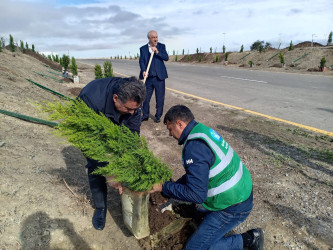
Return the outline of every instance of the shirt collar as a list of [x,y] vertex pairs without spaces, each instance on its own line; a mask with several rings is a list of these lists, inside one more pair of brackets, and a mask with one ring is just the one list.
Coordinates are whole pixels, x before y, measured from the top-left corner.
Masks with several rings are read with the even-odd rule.
[[186,140],[189,134],[192,130],[192,129],[199,123],[194,120],[192,120],[192,121],[188,123],[188,124],[183,131],[178,141],[179,146],[180,145],[184,144],[184,143]]

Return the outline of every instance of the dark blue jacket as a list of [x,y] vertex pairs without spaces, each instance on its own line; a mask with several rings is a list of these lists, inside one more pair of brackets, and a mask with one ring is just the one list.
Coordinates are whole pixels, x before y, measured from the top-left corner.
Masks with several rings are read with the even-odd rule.
[[[215,161],[215,157],[213,153],[209,147],[204,141],[199,139],[195,139],[187,142],[183,151],[183,157],[182,162],[186,172],[180,179],[175,182],[166,182],[163,184],[162,193],[168,197],[180,200],[194,203],[199,204],[203,203],[207,197],[209,178],[209,170]],[[182,133],[178,143],[181,145],[185,142],[190,132],[194,127],[198,123],[193,119],[186,127]]]
[[[164,44],[158,42],[156,47],[159,53],[158,54],[154,54],[151,65],[151,68],[154,67],[157,77],[161,80],[168,78],[168,76],[164,61],[168,61],[169,58]],[[146,71],[149,61],[150,57],[151,53],[150,55],[148,44],[146,44],[140,48],[140,57],[139,61],[140,67],[140,74],[139,78],[141,79],[145,78],[143,76],[143,71]]]
[[133,132],[140,133],[141,119],[141,113],[140,109],[136,110],[133,115],[129,114],[120,114],[115,108],[113,98],[114,93],[113,88],[114,84],[121,78],[117,77],[110,77],[106,78],[94,80],[85,86],[81,91],[78,97],[84,101],[87,105],[97,113],[102,113],[111,120],[114,124],[119,125],[123,124],[127,127]]

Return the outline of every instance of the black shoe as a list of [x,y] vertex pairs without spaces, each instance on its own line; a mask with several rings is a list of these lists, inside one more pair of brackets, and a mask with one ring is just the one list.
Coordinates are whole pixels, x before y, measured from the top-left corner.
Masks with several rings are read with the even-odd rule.
[[95,229],[98,230],[103,230],[105,226],[106,218],[106,208],[96,208],[92,219],[92,223]]
[[257,229],[253,229],[247,232],[253,236],[253,241],[251,245],[249,247],[250,250],[263,250],[264,248],[264,233],[262,229],[258,228]]
[[146,118],[142,117],[141,120],[141,122],[146,121],[148,121],[148,118]]
[[155,123],[160,123],[161,119],[160,121],[160,118],[156,118],[155,121]]

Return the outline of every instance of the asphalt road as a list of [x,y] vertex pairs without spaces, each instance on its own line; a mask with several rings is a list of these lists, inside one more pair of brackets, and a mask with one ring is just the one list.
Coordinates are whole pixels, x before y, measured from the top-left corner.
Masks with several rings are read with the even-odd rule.
[[[171,89],[176,90],[214,101],[234,106],[277,118],[297,123],[333,133],[333,78],[316,75],[292,73],[273,72],[252,70],[216,65],[194,65],[178,63],[172,63],[166,63],[169,77],[166,81],[166,87]],[[114,72],[129,76],[138,76],[139,72],[139,65],[137,60],[111,60]],[[103,65],[104,60],[98,59],[81,59],[77,61],[93,65],[98,64]]]

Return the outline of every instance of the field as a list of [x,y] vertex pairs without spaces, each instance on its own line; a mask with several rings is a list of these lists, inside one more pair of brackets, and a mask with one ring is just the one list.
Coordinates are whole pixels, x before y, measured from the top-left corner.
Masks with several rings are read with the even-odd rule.
[[[184,104],[190,107],[197,120],[217,130],[239,155],[251,172],[254,182],[254,208],[249,218],[233,231],[242,232],[255,227],[262,227],[265,232],[265,249],[329,249],[333,247],[333,213],[332,209],[333,185],[333,138],[284,124],[167,91],[166,96],[165,110],[175,104]],[[109,189],[107,224],[103,231],[94,230],[91,223],[93,211],[86,173],[85,160],[81,152],[61,139],[54,136],[51,127],[29,122],[6,115],[0,114],[0,153],[1,157],[0,212],[0,248],[5,249],[142,249],[142,244],[137,241],[125,227],[122,220],[120,198],[116,191]],[[6,52],[0,54],[0,109],[44,119],[44,114],[40,113],[33,102],[58,99],[55,95],[29,82],[26,78],[43,85],[67,96],[75,97],[81,88],[94,78],[93,66],[79,64],[80,85],[67,81],[61,83],[50,77],[63,78],[49,72],[56,72],[37,59],[29,55]],[[142,135],[146,137],[151,150],[171,167],[175,180],[183,174],[181,162],[181,148],[174,139],[168,136],[168,132],[162,123],[155,124],[151,119],[142,125]],[[324,72],[312,72],[310,67],[300,64],[291,68],[287,60],[287,68],[271,67],[266,69],[301,73],[322,74],[332,78],[332,70],[328,69]],[[333,64],[333,51],[323,47],[316,60],[328,51],[328,65]],[[236,53],[230,56],[228,66],[239,66]],[[263,62],[253,70],[266,70]],[[164,249],[176,249],[169,245]],[[244,67],[249,67],[245,59]],[[34,72],[46,75],[42,76]]]

